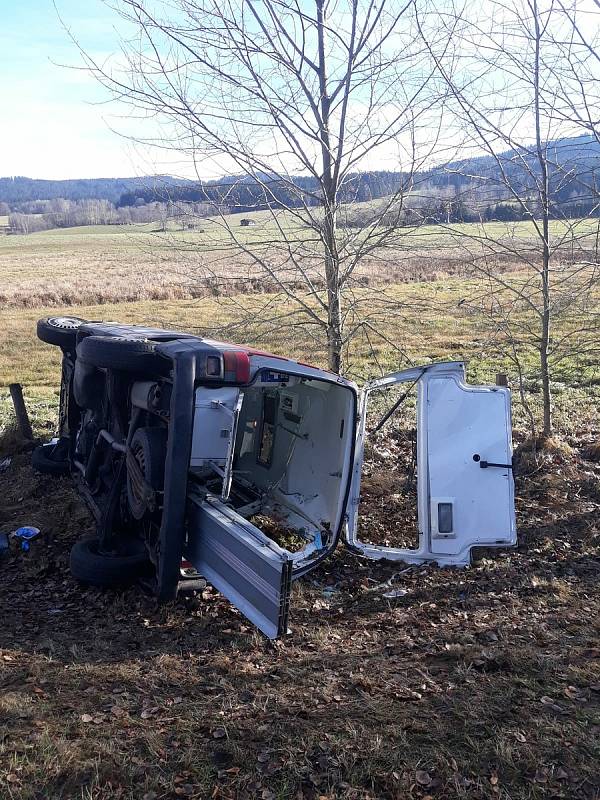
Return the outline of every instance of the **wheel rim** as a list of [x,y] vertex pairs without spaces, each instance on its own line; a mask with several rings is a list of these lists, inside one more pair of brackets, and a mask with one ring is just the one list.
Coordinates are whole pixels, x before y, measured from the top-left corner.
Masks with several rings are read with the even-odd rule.
[[82,324],[82,320],[77,318],[69,317],[52,317],[48,319],[48,324],[56,328],[67,331],[75,331]]

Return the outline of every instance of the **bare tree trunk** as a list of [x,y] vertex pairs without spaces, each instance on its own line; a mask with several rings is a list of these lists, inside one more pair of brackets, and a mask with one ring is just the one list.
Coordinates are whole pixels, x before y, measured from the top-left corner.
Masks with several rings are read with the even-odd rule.
[[328,362],[329,369],[336,373],[340,373],[342,366],[342,317],[340,283],[339,257],[337,252],[336,231],[336,212],[334,208],[331,213],[326,213],[328,218],[325,222],[325,245],[327,249],[325,256],[325,266],[327,289],[328,318],[327,323]]
[[317,9],[318,61],[318,73],[320,93],[320,106],[321,118],[319,128],[322,162],[322,179],[324,194],[324,203],[323,238],[328,311],[327,320],[328,365],[330,370],[339,373],[341,369],[342,327],[340,281],[340,264],[336,238],[337,232],[337,214],[338,188],[334,173],[329,125],[330,121],[330,99],[328,95],[325,43],[325,19],[324,0],[316,0]]
[[539,10],[537,0],[533,0],[531,8],[535,30],[534,91],[536,143],[536,152],[540,170],[540,195],[542,218],[542,270],[541,274],[542,288],[542,323],[540,343],[540,360],[543,402],[543,435],[546,439],[552,435],[552,398],[550,384],[549,352],[550,336],[550,237],[549,224],[550,210],[549,205],[550,193],[547,151],[542,141],[540,99],[540,48],[541,36]]
[[550,385],[550,371],[548,357],[549,353],[550,331],[550,300],[549,277],[549,264],[544,253],[544,261],[542,279],[542,290],[543,304],[542,327],[540,345],[540,359],[542,386],[543,406],[543,434],[544,438],[550,437],[553,431],[552,414],[552,397]]

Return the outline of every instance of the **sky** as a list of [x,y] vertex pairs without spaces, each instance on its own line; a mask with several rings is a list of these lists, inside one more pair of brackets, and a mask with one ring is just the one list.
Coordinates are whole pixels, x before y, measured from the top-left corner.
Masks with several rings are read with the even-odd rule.
[[[178,162],[176,153],[145,147],[118,134],[133,130],[132,109],[109,101],[109,94],[85,68],[83,58],[71,36],[100,64],[119,53],[119,36],[127,34],[123,20],[101,0],[0,0],[0,177],[20,175],[35,178],[54,179],[139,176],[155,174],[195,177],[194,166],[188,162]],[[205,161],[199,168],[207,179],[236,169],[234,164]],[[377,168],[398,168],[398,160],[394,148],[387,154],[378,153]],[[144,120],[140,135],[150,137],[156,129],[150,121]],[[383,156],[391,158],[389,165]]]
[[118,39],[115,28],[115,14],[99,0],[56,0],[56,8],[51,0],[0,0],[0,176],[23,175],[29,177],[52,179],[95,177],[122,177],[176,171],[133,145],[113,130],[119,128],[119,117],[123,110],[107,103],[107,93],[91,75],[80,69],[71,69],[61,64],[82,67],[82,59],[60,19],[87,51],[98,57],[107,56],[115,50]]
[[[105,0],[0,0],[0,177],[20,175],[48,179],[122,177],[167,174],[194,178],[194,165],[172,151],[146,148],[120,134],[128,132],[148,139],[161,134],[159,123],[148,119],[136,121],[130,107],[110,101],[109,93],[85,68],[83,58],[72,38],[98,63],[105,63],[120,52],[120,38],[131,32]],[[402,165],[400,150],[411,151],[412,139],[403,140],[401,133],[393,143],[373,149],[360,166],[372,169],[399,169]],[[431,106],[432,123],[428,112],[418,117],[418,145],[423,146],[427,157],[441,157],[436,106]],[[197,164],[202,177],[209,178],[235,171],[235,166],[216,156],[214,162],[207,158]],[[398,101],[380,100],[396,85],[388,81],[381,84],[379,114],[384,123],[398,114]],[[449,152],[465,145],[460,127],[451,128],[446,115],[440,128]],[[257,127],[250,116],[251,124],[248,129],[268,142],[266,153],[271,155],[273,147],[268,138],[269,128]],[[218,109],[217,119],[221,114],[220,98],[209,95],[207,108]],[[349,117],[361,125],[362,113],[360,105],[354,112],[351,101]],[[595,10],[593,22],[597,31],[595,0],[580,0]],[[530,120],[522,123],[525,137],[529,134]],[[239,125],[237,120],[230,127],[234,132]],[[117,55],[112,64],[123,63]],[[505,108],[502,94],[500,108]],[[373,111],[369,120],[373,128]]]

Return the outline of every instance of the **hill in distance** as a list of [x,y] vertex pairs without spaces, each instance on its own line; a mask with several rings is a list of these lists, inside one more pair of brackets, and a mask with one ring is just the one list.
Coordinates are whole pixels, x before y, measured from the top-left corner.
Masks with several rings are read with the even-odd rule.
[[89,178],[58,180],[35,179],[22,176],[0,177],[0,200],[10,205],[28,201],[49,200],[60,198],[71,200],[104,199],[117,204],[121,196],[127,192],[144,191],[164,191],[165,187],[183,186],[192,182],[165,175],[122,178]]
[[[104,199],[118,206],[132,206],[140,203],[178,201],[223,203],[224,199],[239,211],[257,209],[264,203],[264,190],[248,176],[229,175],[217,180],[202,182],[180,179],[166,174],[144,177],[54,180],[34,179],[20,176],[0,178],[0,200],[13,209],[21,203],[62,198],[69,200]],[[498,162],[517,184],[531,181],[539,169],[533,152],[513,150],[501,153],[496,157],[484,155],[440,165],[412,176],[413,180],[438,186],[452,184],[458,193],[479,179],[493,182],[501,177]],[[583,177],[596,183],[600,170],[600,143],[591,135],[559,139],[546,145],[550,167],[560,185],[558,201],[562,203],[577,189],[576,182]],[[399,189],[405,176],[401,172],[371,171],[349,175],[342,197],[343,202],[366,201],[391,195]],[[294,206],[306,201],[311,192],[313,203],[318,193],[317,180],[307,176],[287,177],[284,181],[281,177],[262,175],[260,180],[270,184],[270,192],[287,205]]]

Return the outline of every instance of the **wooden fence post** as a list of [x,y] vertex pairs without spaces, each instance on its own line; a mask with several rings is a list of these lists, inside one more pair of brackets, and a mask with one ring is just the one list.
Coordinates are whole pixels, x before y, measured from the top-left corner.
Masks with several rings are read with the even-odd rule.
[[13,403],[17,422],[18,429],[25,440],[32,441],[34,437],[30,421],[28,415],[23,396],[22,387],[20,383],[13,383],[8,386]]

